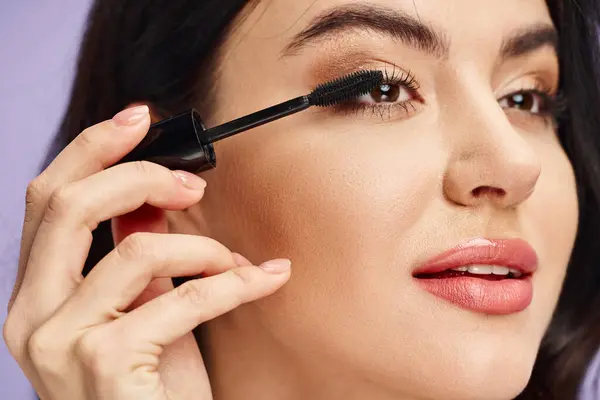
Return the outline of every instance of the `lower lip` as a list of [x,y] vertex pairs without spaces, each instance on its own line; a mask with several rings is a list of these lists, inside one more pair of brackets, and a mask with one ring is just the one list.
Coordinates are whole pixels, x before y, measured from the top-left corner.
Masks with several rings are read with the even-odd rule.
[[470,276],[463,277],[416,279],[421,287],[432,294],[462,308],[487,314],[498,315],[505,315],[520,312],[530,305],[533,295],[533,287],[530,276],[520,279],[488,280]]

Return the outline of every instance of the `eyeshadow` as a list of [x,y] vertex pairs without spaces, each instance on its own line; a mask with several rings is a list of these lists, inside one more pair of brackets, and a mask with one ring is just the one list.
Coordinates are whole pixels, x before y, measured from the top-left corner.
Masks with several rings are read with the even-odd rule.
[[315,81],[311,83],[317,83],[331,80],[336,78],[356,71],[366,69],[382,69],[391,64],[377,59],[372,53],[357,49],[348,49],[347,47],[343,49],[327,51],[327,54],[321,55],[316,57],[311,66],[310,71],[311,78]]

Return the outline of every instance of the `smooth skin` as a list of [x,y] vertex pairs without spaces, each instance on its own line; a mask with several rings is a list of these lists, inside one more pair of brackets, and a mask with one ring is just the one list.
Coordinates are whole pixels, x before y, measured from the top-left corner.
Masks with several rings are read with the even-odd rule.
[[[4,336],[10,350],[42,399],[212,399],[210,386],[200,353],[191,332],[198,324],[222,314],[246,302],[267,296],[283,285],[290,276],[290,260],[273,260],[256,267],[242,256],[231,252],[223,245],[208,238],[194,235],[166,234],[166,218],[159,210],[183,210],[201,200],[206,183],[198,176],[144,162],[129,163],[111,167],[140,141],[151,123],[147,106],[139,106],[121,112],[112,119],[87,129],[62,152],[48,168],[29,185],[18,279],[9,306],[9,314],[4,327]],[[115,217],[114,229],[117,245],[83,280],[81,272],[91,241],[91,233],[98,223]],[[175,276],[192,276],[202,274],[207,278],[191,280],[174,289],[169,278]]]

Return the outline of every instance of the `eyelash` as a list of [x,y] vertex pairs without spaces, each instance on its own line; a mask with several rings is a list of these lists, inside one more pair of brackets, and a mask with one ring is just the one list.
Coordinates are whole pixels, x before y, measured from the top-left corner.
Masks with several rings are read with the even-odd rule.
[[[384,76],[383,81],[379,88],[386,86],[398,86],[408,91],[413,99],[406,101],[396,103],[380,104],[369,104],[359,103],[358,99],[340,104],[336,107],[336,111],[346,114],[358,114],[362,112],[363,117],[370,110],[372,115],[377,115],[384,119],[386,118],[391,119],[391,113],[399,108],[403,111],[406,116],[417,110],[415,101],[422,103],[424,101],[418,93],[420,86],[414,75],[409,71],[407,72],[397,69],[394,65],[391,74],[386,67],[382,72]],[[372,92],[364,96],[370,96]]]
[[[562,92],[554,94],[543,86],[540,82],[536,82],[533,87],[524,88],[510,93],[498,100],[499,102],[521,95],[532,95],[538,97],[540,102],[540,110],[536,113],[523,110],[528,116],[541,118],[547,121],[551,121],[554,123],[558,123],[564,118],[567,111],[567,101]],[[518,108],[509,108],[509,110],[522,111]]]
[[[405,72],[393,66],[393,69],[390,75],[386,67],[383,71],[384,79],[382,84],[379,88],[384,86],[393,87],[398,87],[409,92],[411,99],[399,102],[392,102],[385,104],[379,104],[375,103],[371,104],[360,103],[357,99],[338,105],[336,111],[345,114],[357,114],[362,113],[363,117],[369,110],[373,116],[378,116],[382,119],[392,119],[392,112],[400,111],[404,114],[399,118],[404,118],[409,117],[412,113],[417,111],[418,105],[423,104],[424,100],[419,94],[420,86],[414,75],[410,71]],[[546,89],[540,82],[536,82],[535,86],[521,89],[510,93],[504,96],[497,101],[500,103],[520,95],[524,96],[533,95],[538,99],[540,109],[536,113],[516,108],[508,108],[507,110],[521,111],[527,114],[528,117],[538,118],[555,123],[562,119],[566,111],[567,107],[566,100],[562,94],[552,94],[550,90]],[[364,96],[372,96],[372,92]]]

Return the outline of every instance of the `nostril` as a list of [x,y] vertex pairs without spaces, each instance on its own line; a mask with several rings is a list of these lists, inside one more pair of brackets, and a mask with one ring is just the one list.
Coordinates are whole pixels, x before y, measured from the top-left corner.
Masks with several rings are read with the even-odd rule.
[[498,197],[503,198],[506,194],[506,193],[504,189],[494,187],[486,186],[479,186],[471,191],[473,197],[475,198],[484,197],[482,196]]

